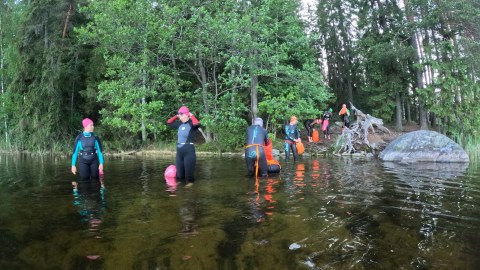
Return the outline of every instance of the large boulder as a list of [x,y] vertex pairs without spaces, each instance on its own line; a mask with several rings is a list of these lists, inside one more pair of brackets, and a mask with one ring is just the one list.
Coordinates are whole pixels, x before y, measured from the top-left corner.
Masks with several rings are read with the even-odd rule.
[[469,157],[462,147],[447,137],[437,132],[421,130],[405,134],[397,138],[393,141],[380,153],[379,158],[385,161],[390,161],[406,163],[423,162],[469,162]]

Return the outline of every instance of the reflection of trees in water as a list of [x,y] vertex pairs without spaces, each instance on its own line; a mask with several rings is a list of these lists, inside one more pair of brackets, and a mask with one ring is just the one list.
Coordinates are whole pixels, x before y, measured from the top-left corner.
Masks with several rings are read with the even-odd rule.
[[[385,181],[389,186],[389,194],[386,194],[384,204],[386,214],[393,226],[391,230],[407,229],[418,233],[408,241],[402,241],[403,246],[407,246],[412,250],[418,250],[418,257],[412,259],[412,265],[419,267],[433,267],[441,265],[448,265],[453,261],[463,262],[456,265],[461,269],[468,269],[468,263],[461,264],[466,261],[461,259],[463,252],[458,248],[464,248],[476,233],[472,233],[471,219],[475,219],[474,226],[478,226],[478,210],[472,215],[473,208],[469,199],[468,192],[468,177],[463,177],[469,164],[459,163],[420,163],[404,165],[396,163],[384,162],[385,171],[393,176],[391,181]],[[464,227],[463,231],[459,231],[459,227]],[[478,241],[478,236],[473,237]]]

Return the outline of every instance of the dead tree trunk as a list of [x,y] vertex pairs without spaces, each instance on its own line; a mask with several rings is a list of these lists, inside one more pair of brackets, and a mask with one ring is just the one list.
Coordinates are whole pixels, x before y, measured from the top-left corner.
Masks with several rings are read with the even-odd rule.
[[368,138],[370,133],[374,134],[379,131],[381,132],[390,134],[390,132],[387,128],[383,126],[383,120],[372,116],[368,114],[364,114],[361,110],[357,109],[352,103],[350,103],[352,112],[357,118],[355,122],[349,128],[345,127],[341,135],[337,138],[336,145],[338,149],[337,153],[341,154],[346,153],[352,153],[356,151],[356,146],[360,146],[364,145],[368,147],[373,150],[379,150],[384,146],[383,144],[371,143]]

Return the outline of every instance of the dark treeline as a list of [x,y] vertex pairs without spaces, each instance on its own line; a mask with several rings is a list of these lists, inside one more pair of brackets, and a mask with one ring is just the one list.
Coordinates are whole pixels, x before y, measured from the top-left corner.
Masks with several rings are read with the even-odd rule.
[[264,118],[270,132],[275,134],[290,115],[295,113],[301,119],[314,116],[331,106],[337,111],[342,103],[353,102],[363,110],[393,123],[399,131],[405,123],[416,122],[423,128],[434,128],[457,139],[476,138],[480,117],[478,103],[480,2],[476,1],[389,0],[319,0],[308,15],[301,19],[301,1],[283,0],[245,1],[216,1],[182,0],[177,1],[71,0],[18,1],[5,0],[0,3],[0,69],[1,105],[0,112],[1,148],[15,150],[65,150],[81,127],[80,122],[83,117],[92,117],[108,149],[124,149],[171,141],[173,134],[163,123],[183,104],[189,106],[202,122],[205,141],[219,149],[231,149],[243,145],[245,128],[256,115]]

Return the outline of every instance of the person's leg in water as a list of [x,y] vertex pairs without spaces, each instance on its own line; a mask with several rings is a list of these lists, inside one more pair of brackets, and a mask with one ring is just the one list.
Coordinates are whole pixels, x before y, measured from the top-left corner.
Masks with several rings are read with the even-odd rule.
[[292,151],[294,162],[296,162],[298,158],[298,156],[296,146],[295,144],[291,144],[290,146]]
[[256,151],[252,149],[255,147],[250,147],[245,150],[245,157],[247,169],[247,175],[251,177],[252,175],[253,177],[255,173],[254,169],[256,158]]
[[99,177],[99,162],[97,158],[91,162],[90,167],[90,178],[93,179],[98,179]]
[[192,186],[195,180],[194,178],[194,174],[196,165],[196,156],[195,149],[193,145],[185,145],[185,150],[184,163],[185,171],[186,175],[185,176],[187,183],[186,187]]
[[[81,156],[79,162],[80,176],[82,180],[90,180],[91,176],[91,166],[92,162],[88,160],[84,160]],[[97,169],[98,171],[98,166]],[[97,174],[98,176],[98,173]]]
[[288,162],[290,154],[290,143],[286,142],[284,142],[285,157],[285,161]]
[[268,177],[268,165],[266,155],[264,150],[263,147],[259,147],[259,157],[257,166],[259,166],[259,176],[263,177],[264,178]]
[[175,163],[176,167],[176,178],[180,180],[186,179],[185,178],[185,174],[184,159],[183,147],[179,148],[177,148],[176,161]]

